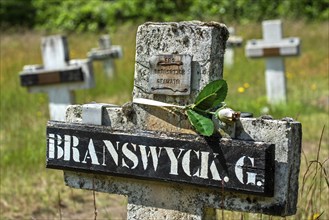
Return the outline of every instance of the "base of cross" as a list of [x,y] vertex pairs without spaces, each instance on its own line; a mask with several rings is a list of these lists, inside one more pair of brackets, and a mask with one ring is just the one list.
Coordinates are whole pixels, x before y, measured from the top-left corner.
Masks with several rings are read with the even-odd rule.
[[[71,187],[82,189],[94,190],[100,192],[124,195],[128,197],[127,212],[127,219],[203,219],[207,216],[215,217],[215,207],[220,208],[224,208],[222,204],[223,193],[218,190],[208,190],[183,184],[160,183],[155,181],[148,181],[128,178],[89,174],[65,171],[64,176],[66,184]],[[205,207],[204,204],[208,204],[207,206],[212,208]]]
[[[210,139],[197,135],[190,134],[182,135],[176,140],[165,132],[154,134],[149,131],[138,131],[131,117],[131,112],[139,105],[135,104],[130,111],[116,106],[105,107],[100,111],[102,116],[101,125],[84,124],[83,112],[84,106],[78,105],[70,106],[67,112],[67,122],[49,122],[47,127],[48,145],[47,167],[65,170],[65,183],[71,187],[128,196],[127,215],[129,219],[164,218],[165,215],[170,219],[181,218],[202,219],[206,216],[214,216],[217,209],[251,212],[282,216],[295,214],[298,194],[298,177],[300,160],[301,138],[301,124],[290,119],[278,120],[271,120],[259,118],[242,118],[236,124],[233,139],[225,138],[214,138]],[[228,135],[232,135],[232,128],[228,128]],[[217,145],[213,140],[218,140]]]

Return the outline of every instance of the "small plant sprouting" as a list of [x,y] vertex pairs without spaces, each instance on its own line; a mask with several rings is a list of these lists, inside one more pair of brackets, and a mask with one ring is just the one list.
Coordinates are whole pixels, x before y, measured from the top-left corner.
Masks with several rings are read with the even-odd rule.
[[240,112],[236,112],[233,110],[227,107],[224,101],[226,99],[228,88],[227,84],[225,80],[220,79],[211,82],[204,87],[200,92],[196,98],[195,102],[192,104],[184,106],[180,106],[147,99],[139,98],[134,98],[134,103],[144,104],[149,105],[163,107],[170,107],[182,109],[184,110],[191,124],[195,129],[198,133],[204,136],[209,136],[213,135],[215,128],[212,118],[214,116],[222,122],[226,124],[231,124],[238,120],[240,116]]
[[240,116],[240,112],[236,112],[226,106],[225,101],[227,94],[228,86],[225,80],[220,79],[209,83],[201,90],[196,99],[194,104],[190,105],[186,107],[186,113],[190,122],[197,132],[205,136],[211,136],[214,132],[214,123],[212,117],[214,116],[222,122],[226,124],[231,124],[238,120]]

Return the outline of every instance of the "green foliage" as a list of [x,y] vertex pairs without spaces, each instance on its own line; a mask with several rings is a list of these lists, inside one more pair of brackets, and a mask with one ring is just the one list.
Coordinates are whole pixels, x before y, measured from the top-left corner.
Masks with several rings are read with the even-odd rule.
[[85,1],[79,0],[72,1],[68,0],[32,0],[34,5],[37,10],[36,18],[36,25],[40,28],[49,30],[54,29],[58,29],[70,31],[76,31],[80,32],[85,31],[95,31],[107,29],[114,27],[119,24],[129,21],[135,21],[136,19],[151,20],[157,20],[166,21],[174,18],[178,11],[186,11],[191,0],[170,1],[172,0],[130,0],[132,1],[120,0],[116,1],[100,0]]
[[317,20],[327,20],[329,17],[329,0],[319,0],[315,1],[303,0],[283,0],[279,1],[257,0],[148,0],[93,0],[89,1],[85,0],[1,0],[1,7],[0,12],[2,24],[11,25],[22,25],[30,27],[36,27],[47,30],[81,31],[99,31],[117,27],[123,23],[141,21],[168,21],[191,20],[217,20],[225,23],[236,22],[244,23],[252,21],[259,21],[267,19],[285,18]]
[[225,80],[219,79],[221,80],[216,80],[211,82],[204,87],[200,92],[197,97],[194,104],[186,107],[187,109],[186,113],[190,122],[197,132],[205,136],[211,136],[214,131],[214,125],[212,119],[212,114],[216,114],[210,110],[212,110],[221,108],[226,97],[228,88],[227,84]]
[[206,136],[210,136],[213,134],[214,130],[214,125],[211,119],[208,118],[190,109],[186,111],[187,113],[188,118],[190,122],[197,131],[202,135]]
[[303,0],[285,0],[279,6],[279,13],[289,18],[297,18],[304,17],[308,19],[324,20],[324,21],[328,20],[329,16],[329,0],[319,0],[315,1]]
[[34,21],[36,9],[32,4],[32,0],[1,0],[0,3],[0,15],[1,27],[3,28],[11,26],[22,26],[31,27],[34,25]]
[[195,107],[202,110],[207,110],[211,108],[213,108],[219,105],[225,100],[227,93],[228,88],[227,84],[225,80],[216,80],[206,85],[198,95],[195,102]]
[[283,0],[279,1],[257,0],[215,0],[201,1],[195,0],[190,8],[190,15],[196,16],[198,19],[219,18],[220,21],[229,22],[235,21],[240,22],[258,21],[280,17],[299,19],[299,18],[323,20],[327,20],[329,16],[329,0],[319,0],[315,1],[303,0]]
[[[134,98],[134,103],[135,103],[160,107],[176,108],[185,110],[185,114],[186,114],[191,124],[199,134],[206,136],[211,136],[214,131],[214,123],[212,119],[213,115],[220,120],[223,118],[227,121],[228,120],[232,121],[232,114],[234,111],[230,109],[231,112],[225,113],[225,117],[218,117],[217,112],[213,112],[217,109],[218,110],[223,109],[225,105],[224,101],[226,97],[228,88],[225,80],[221,79],[220,80],[216,80],[209,83],[202,89],[196,98],[195,103],[193,104],[181,106],[173,104],[142,98]],[[238,117],[241,115],[238,113]]]
[[46,29],[56,29],[82,32],[83,31],[95,31],[104,29],[108,23],[109,16],[111,16],[110,11],[110,4],[102,1],[103,0],[81,1],[75,1],[47,0],[33,0],[33,4],[37,10],[37,17],[36,22],[37,26]]

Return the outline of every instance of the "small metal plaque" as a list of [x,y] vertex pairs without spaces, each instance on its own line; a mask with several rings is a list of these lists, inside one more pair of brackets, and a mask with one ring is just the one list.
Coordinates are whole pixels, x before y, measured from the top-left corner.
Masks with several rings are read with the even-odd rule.
[[150,93],[154,94],[175,95],[189,95],[191,88],[191,64],[192,56],[185,54],[171,54],[169,55],[159,55],[153,56],[150,60],[150,73],[149,84],[148,88]]

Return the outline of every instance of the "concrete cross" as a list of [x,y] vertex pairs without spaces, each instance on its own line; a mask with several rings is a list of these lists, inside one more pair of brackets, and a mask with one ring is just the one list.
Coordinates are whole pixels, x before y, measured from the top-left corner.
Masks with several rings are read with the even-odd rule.
[[136,39],[136,56],[133,101],[122,106],[110,106],[102,104],[75,105],[68,108],[66,122],[49,122],[47,128],[47,167],[64,170],[65,184],[71,187],[124,195],[128,197],[127,212],[127,219],[216,219],[216,208],[284,216],[296,213],[301,140],[301,124],[292,120],[269,120],[242,117],[236,125],[234,135],[227,138],[216,136],[206,138],[196,133],[192,128],[184,112],[170,110],[135,101],[143,99],[155,102],[162,102],[178,105],[192,105],[200,91],[210,82],[222,78],[224,49],[229,33],[224,25],[214,22],[192,22],[145,23],[138,28]]
[[242,37],[238,36],[235,35],[235,31],[234,27],[229,27],[228,30],[230,34],[230,36],[227,41],[225,53],[224,58],[224,65],[225,65],[230,68],[233,66],[234,62],[234,48],[237,47],[241,47],[242,45],[243,40]]
[[109,35],[104,35],[99,38],[99,48],[94,48],[87,54],[88,58],[94,61],[103,61],[104,71],[105,75],[109,78],[113,77],[115,73],[115,67],[114,60],[112,59],[121,58],[123,53],[122,50],[121,46],[113,45],[112,46],[111,40]]
[[266,58],[266,69],[265,73],[266,83],[266,89],[268,101],[270,104],[285,103],[287,99],[286,94],[286,84],[285,73],[284,56],[295,56],[299,55],[300,51],[300,42],[299,38],[282,38],[282,22],[279,20],[269,20],[267,21],[263,21],[262,25],[263,27],[263,40],[252,40],[247,42],[246,49],[246,56],[252,58]]
[[74,90],[90,88],[94,86],[94,81],[91,63],[87,60],[69,60],[69,51],[67,41],[64,36],[56,35],[42,38],[41,48],[42,52],[43,65],[30,65],[24,66],[23,71],[20,73],[21,85],[26,86],[31,93],[46,92],[49,96],[49,105],[50,119],[54,120],[65,121],[65,112],[67,107],[75,102]]

